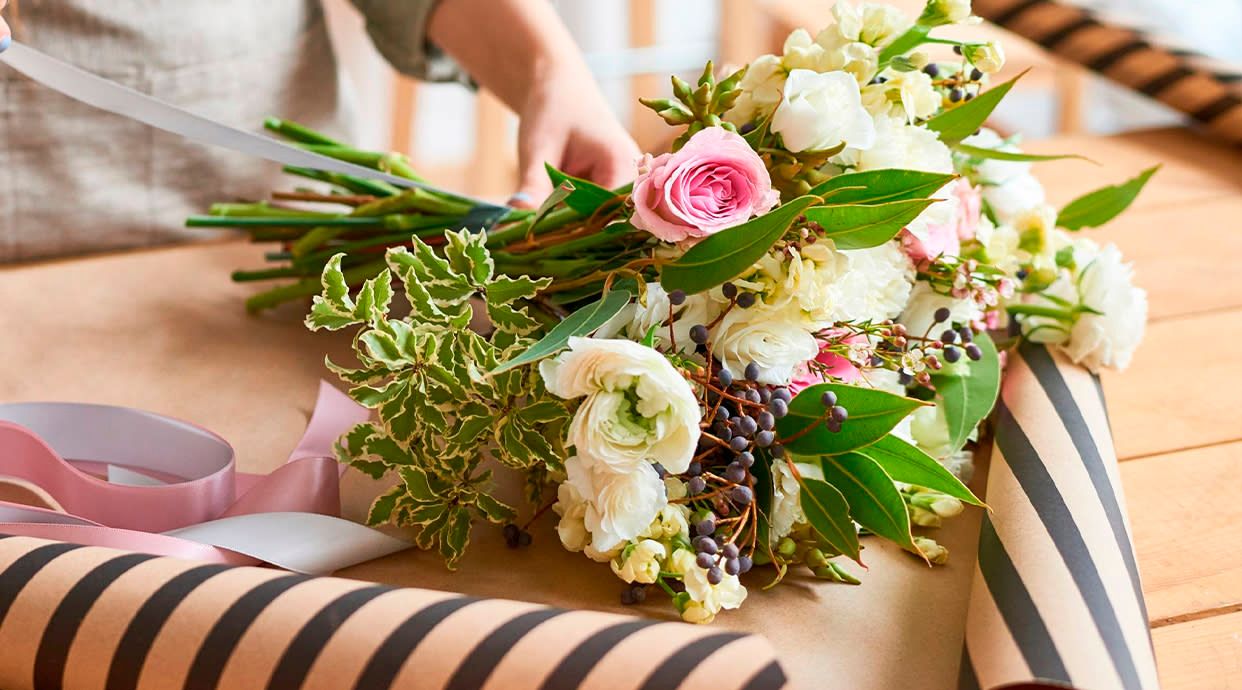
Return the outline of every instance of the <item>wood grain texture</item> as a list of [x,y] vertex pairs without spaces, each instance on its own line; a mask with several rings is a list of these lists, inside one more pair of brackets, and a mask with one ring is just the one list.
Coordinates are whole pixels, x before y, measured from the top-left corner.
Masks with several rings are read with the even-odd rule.
[[1233,613],[1155,629],[1153,634],[1162,685],[1167,690],[1242,690],[1242,613]]

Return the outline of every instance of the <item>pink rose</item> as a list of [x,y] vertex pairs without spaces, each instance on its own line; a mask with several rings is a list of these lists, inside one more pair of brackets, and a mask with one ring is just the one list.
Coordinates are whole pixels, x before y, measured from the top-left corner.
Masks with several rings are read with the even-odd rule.
[[952,186],[951,193],[958,199],[959,203],[956,219],[956,230],[959,241],[967,241],[973,239],[976,235],[982,213],[981,200],[981,192],[964,178],[959,178]]
[[832,347],[840,343],[853,344],[866,343],[866,337],[860,333],[845,338],[824,343],[814,361],[824,366],[813,369],[807,364],[800,365],[795,371],[792,381],[788,387],[795,394],[804,388],[826,381],[829,376],[844,383],[855,383],[862,380],[862,373],[859,367],[847,357],[830,351]]
[[771,178],[762,160],[739,135],[719,127],[703,129],[693,136],[680,151],[653,158],[646,156],[640,165],[640,173],[635,182],[632,195],[635,211],[631,221],[635,227],[649,232],[664,241],[677,242],[690,238],[701,238],[721,230],[741,224],[755,215],[766,213],[778,203],[780,194],[771,188]]
[[958,201],[952,222],[941,224],[928,224],[921,237],[905,229],[900,236],[903,248],[909,257],[917,263],[941,256],[955,256],[960,253],[962,241],[973,239],[977,231],[981,214],[981,193],[965,179],[959,179],[948,185],[948,193]]

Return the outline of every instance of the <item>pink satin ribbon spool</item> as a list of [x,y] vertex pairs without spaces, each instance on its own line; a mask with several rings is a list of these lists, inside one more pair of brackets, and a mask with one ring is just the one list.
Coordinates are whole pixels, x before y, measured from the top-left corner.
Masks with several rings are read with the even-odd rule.
[[[339,480],[341,468],[332,455],[332,444],[339,435],[369,417],[369,412],[324,382],[307,431],[285,465],[267,476],[237,473],[233,448],[223,438],[201,427],[152,413],[128,408],[72,403],[16,403],[0,405],[0,475],[52,501],[63,513],[0,500],[0,532],[233,564],[263,561],[294,570],[322,573],[406,548],[408,544],[339,518]],[[127,477],[131,483],[117,483],[92,474],[89,470]]]

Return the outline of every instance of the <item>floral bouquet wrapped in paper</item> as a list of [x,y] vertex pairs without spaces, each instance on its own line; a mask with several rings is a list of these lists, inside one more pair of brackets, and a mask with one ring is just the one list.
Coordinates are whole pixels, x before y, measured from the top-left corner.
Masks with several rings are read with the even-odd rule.
[[[318,291],[306,323],[313,329],[354,330],[357,368],[328,364],[375,417],[339,440],[340,459],[375,478],[394,472],[402,481],[374,501],[369,521],[418,527],[418,545],[438,549],[453,568],[476,522],[501,524],[512,547],[531,541],[517,515],[554,510],[563,546],[609,566],[629,603],[662,589],[685,620],[705,623],[748,595],[738,576],[769,563],[774,581],[795,567],[832,581],[858,582],[839,562],[860,559],[866,537],[889,539],[930,564],[943,562],[948,552],[922,531],[979,502],[966,486],[976,432],[995,406],[1005,349],[1022,337],[1052,343],[1089,368],[1126,365],[1143,332],[1146,302],[1116,250],[1072,233],[1110,220],[1133,200],[1153,170],[1053,210],[1029,169],[1039,159],[981,125],[1013,84],[986,85],[1004,61],[999,46],[935,38],[934,28],[971,20],[968,1],[932,0],[915,20],[886,5],[838,3],[833,23],[815,35],[796,30],[780,55],[766,55],[719,80],[710,64],[696,84],[673,78],[673,98],[644,102],[680,132],[670,152],[640,160],[632,188],[608,190],[549,168],[557,190],[537,211],[511,211],[486,233],[457,230],[471,209],[460,198],[333,175],[332,194],[300,191],[277,198],[341,204],[345,213],[263,204],[221,205],[191,223],[246,226],[260,239],[281,240],[280,269],[238,274],[239,279],[294,276],[298,280],[255,297],[255,309]],[[287,122],[270,126],[312,149],[413,177],[401,157],[356,151]],[[501,502],[490,493],[493,471],[521,472],[531,504],[528,512]],[[389,311],[397,289],[409,304],[408,316]]]

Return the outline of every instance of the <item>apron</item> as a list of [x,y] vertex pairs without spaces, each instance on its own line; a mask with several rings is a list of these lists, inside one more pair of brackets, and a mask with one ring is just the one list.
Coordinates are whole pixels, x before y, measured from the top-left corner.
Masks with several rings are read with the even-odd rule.
[[[281,183],[279,165],[236,153],[212,149],[81,104],[30,81],[0,63],[0,263],[112,250],[218,236],[221,231],[183,228],[186,215],[204,212],[213,199],[255,199]],[[287,117],[348,140],[351,133],[340,115],[337,68],[319,0],[20,0],[20,22],[14,27],[18,41],[94,73],[231,126],[257,131],[268,114]]]

